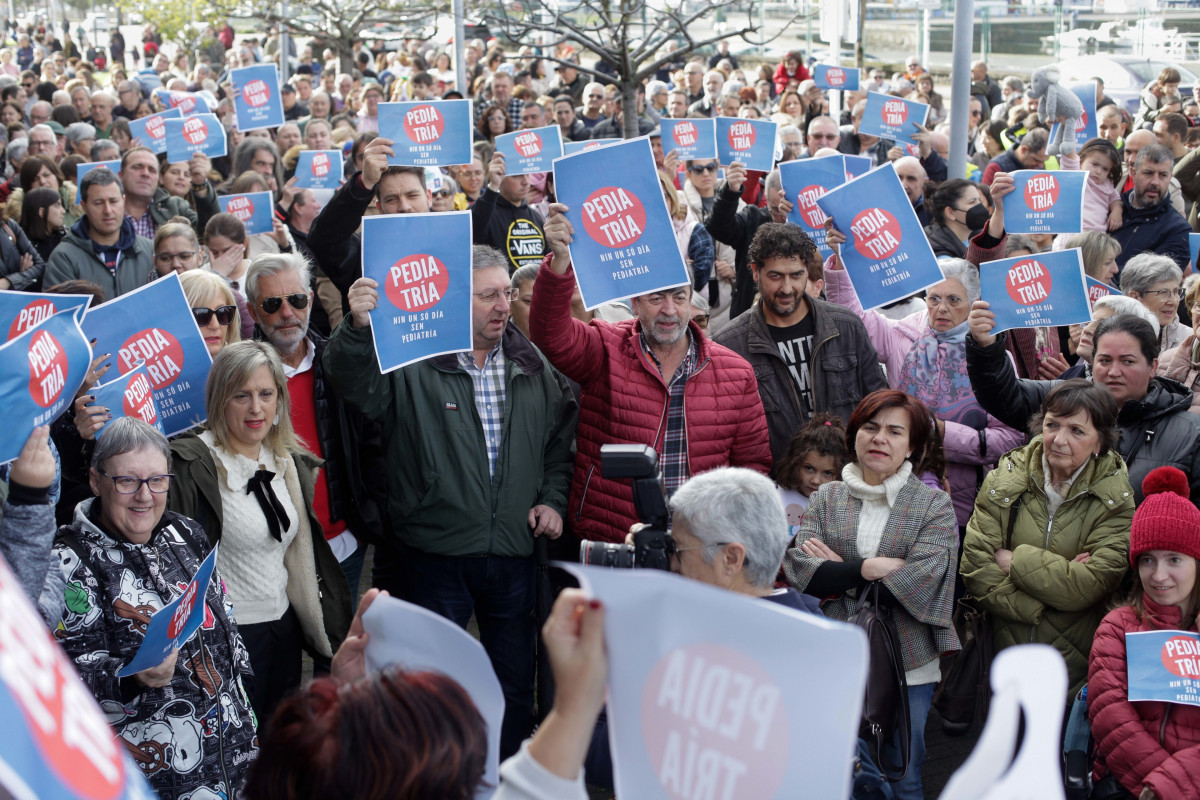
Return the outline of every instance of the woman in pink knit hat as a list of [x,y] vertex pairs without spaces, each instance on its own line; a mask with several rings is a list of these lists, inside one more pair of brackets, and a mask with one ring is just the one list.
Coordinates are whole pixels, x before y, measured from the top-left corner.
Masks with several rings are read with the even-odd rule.
[[[1134,588],[1127,604],[1108,613],[1097,631],[1089,660],[1088,709],[1096,750],[1093,798],[1138,798],[1144,800],[1200,797],[1200,707],[1188,704],[1129,700],[1126,633],[1173,630],[1195,633],[1200,594],[1196,565],[1200,556],[1200,511],[1190,502],[1188,478],[1175,467],[1160,467],[1150,472],[1142,484],[1145,498],[1133,515],[1130,556]],[[1195,654],[1200,640],[1189,638],[1182,647]]]

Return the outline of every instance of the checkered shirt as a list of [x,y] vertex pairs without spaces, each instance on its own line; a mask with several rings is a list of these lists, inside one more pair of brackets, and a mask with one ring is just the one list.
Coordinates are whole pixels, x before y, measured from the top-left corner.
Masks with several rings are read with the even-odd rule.
[[[659,463],[668,495],[672,495],[689,477],[684,402],[684,397],[686,381],[695,370],[698,357],[698,345],[688,330],[689,346],[686,356],[668,382],[668,406],[663,447]],[[662,365],[651,349],[644,333],[639,337],[644,351],[662,374]]]
[[126,216],[132,224],[135,234],[148,239],[153,240],[156,234],[157,226],[151,214],[149,209],[140,217],[136,219],[131,216]]
[[481,422],[488,455],[490,476],[494,479],[495,471],[502,440],[506,393],[505,378],[506,358],[499,342],[487,356],[483,367],[476,366],[473,351],[459,352],[459,363],[472,379],[474,386],[475,405]]

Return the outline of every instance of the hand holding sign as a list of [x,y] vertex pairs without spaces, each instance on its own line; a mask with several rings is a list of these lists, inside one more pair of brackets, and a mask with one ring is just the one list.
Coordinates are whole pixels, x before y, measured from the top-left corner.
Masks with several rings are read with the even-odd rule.
[[138,682],[150,688],[163,688],[169,685],[173,677],[178,655],[178,649],[174,649],[160,665],[135,674],[134,676]]
[[51,487],[57,471],[57,461],[49,446],[49,425],[36,426],[11,467],[10,478],[12,482],[34,489],[44,489]]
[[574,237],[574,228],[567,215],[568,208],[564,204],[554,203],[549,206],[548,210],[549,216],[544,226],[544,233],[547,245],[554,256],[550,264],[551,269],[558,274],[564,274],[570,263],[570,256],[569,249]]

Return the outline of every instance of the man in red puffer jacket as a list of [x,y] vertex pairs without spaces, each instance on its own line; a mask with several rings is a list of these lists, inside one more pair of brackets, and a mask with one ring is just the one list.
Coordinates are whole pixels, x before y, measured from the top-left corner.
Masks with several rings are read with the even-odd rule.
[[567,249],[573,234],[562,204],[552,204],[544,230],[550,254],[543,262],[535,281],[529,321],[530,337],[556,368],[582,386],[581,412],[577,431],[577,452],[566,521],[580,538],[621,543],[636,521],[629,481],[602,478],[600,468],[600,447],[609,443],[651,444],[657,451],[668,495],[691,476],[722,466],[741,466],[767,474],[772,464],[765,416],[752,367],[741,356],[707,339],[690,318],[691,287],[687,284],[631,299],[635,318],[613,324],[594,319],[589,325],[571,317],[570,305],[576,279]]

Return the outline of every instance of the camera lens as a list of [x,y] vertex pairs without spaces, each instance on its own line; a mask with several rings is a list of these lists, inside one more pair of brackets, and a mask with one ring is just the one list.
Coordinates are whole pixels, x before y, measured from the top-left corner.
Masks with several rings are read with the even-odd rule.
[[614,568],[630,569],[634,567],[634,547],[621,544],[590,541],[581,541],[580,552],[580,562],[587,565]]

